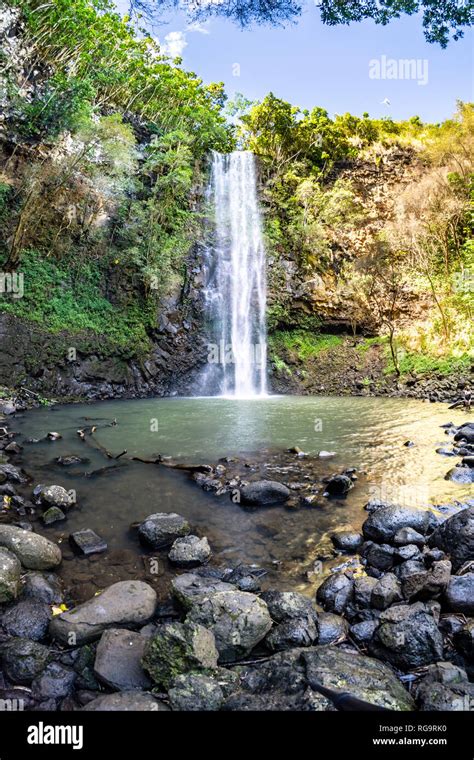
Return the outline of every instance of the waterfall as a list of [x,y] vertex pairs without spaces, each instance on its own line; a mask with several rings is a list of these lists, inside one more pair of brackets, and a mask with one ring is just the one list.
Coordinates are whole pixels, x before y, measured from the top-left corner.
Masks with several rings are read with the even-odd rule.
[[266,364],[267,352],[265,316],[266,308],[266,265],[260,214],[258,205],[255,160],[253,154],[247,151],[236,151],[227,155],[214,152],[208,196],[214,210],[212,243],[208,246],[205,297],[212,342],[208,359],[213,371],[208,368],[206,384],[212,376],[213,392],[240,397],[266,395]]

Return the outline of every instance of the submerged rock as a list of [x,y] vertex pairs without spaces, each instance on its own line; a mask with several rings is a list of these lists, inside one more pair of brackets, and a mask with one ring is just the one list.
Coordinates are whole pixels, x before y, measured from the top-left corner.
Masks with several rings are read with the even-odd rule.
[[51,541],[39,535],[20,528],[8,525],[0,525],[0,546],[6,547],[16,555],[25,568],[35,570],[41,570],[53,568],[60,564],[62,557],[59,547]]
[[52,637],[67,645],[74,646],[96,640],[106,628],[133,627],[143,625],[151,619],[155,611],[157,599],[155,591],[146,583],[139,581],[122,581],[109,586],[97,596],[69,611],[65,612],[53,619],[50,625],[50,632]]
[[175,540],[168,555],[170,562],[180,567],[189,568],[197,566],[206,562],[211,556],[211,551],[207,537],[200,538],[194,535],[189,535]]
[[42,520],[45,525],[49,525],[59,521],[65,520],[66,516],[62,510],[58,507],[49,507],[42,515]]
[[155,635],[147,642],[142,660],[142,664],[155,683],[168,689],[175,678],[189,671],[210,670],[217,668],[218,653],[213,632],[189,620],[184,623],[167,623],[157,627]]
[[0,548],[0,604],[14,600],[18,596],[20,589],[21,569],[21,565],[15,554],[4,548]]
[[73,533],[72,533],[69,538],[71,544],[84,555],[88,556],[92,554],[103,553],[108,549],[107,542],[90,529],[84,529]]
[[276,481],[263,480],[250,483],[240,488],[240,503],[247,506],[268,506],[283,503],[290,497],[291,491],[284,485]]
[[183,517],[175,513],[156,513],[148,516],[139,527],[138,534],[141,541],[152,548],[160,548],[170,545],[178,538],[186,536],[190,533],[190,526],[187,520]]
[[220,661],[227,662],[246,656],[265,636],[273,625],[267,606],[263,600],[251,593],[234,590],[218,592],[194,602],[188,615],[187,620],[209,628],[214,634]]
[[354,483],[349,476],[343,474],[333,476],[325,485],[324,495],[327,495],[331,497],[338,498],[346,496],[349,491],[354,487]]

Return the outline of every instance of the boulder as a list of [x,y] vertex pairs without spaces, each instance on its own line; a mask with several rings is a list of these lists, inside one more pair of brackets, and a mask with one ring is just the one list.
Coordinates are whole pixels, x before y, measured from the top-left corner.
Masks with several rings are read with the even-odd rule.
[[8,463],[0,464],[0,483],[7,481],[15,482],[22,484],[26,483],[26,478],[21,474],[20,470]]
[[351,530],[337,531],[331,535],[331,539],[336,549],[349,554],[356,554],[360,549],[364,541],[362,534]]
[[95,674],[100,681],[111,688],[121,691],[126,691],[134,689],[146,689],[151,687],[151,682],[144,670],[141,663],[147,641],[147,637],[139,633],[121,629],[109,629],[103,633],[97,647],[94,668]]
[[319,646],[307,650],[303,650],[302,657],[306,665],[306,676],[309,687],[319,684],[337,691],[349,693],[355,697],[375,705],[394,710],[414,710],[414,704],[412,699],[389,666],[375,659],[362,655],[327,646]]
[[380,610],[384,610],[394,604],[403,600],[401,588],[400,584],[395,575],[391,573],[386,573],[383,577],[379,579],[372,590],[371,601],[373,608]]
[[201,625],[211,630],[214,634],[220,662],[228,662],[246,656],[266,635],[272,626],[272,621],[266,603],[254,594],[233,589],[232,591],[221,591],[195,602],[187,616],[187,620]]
[[334,644],[342,642],[347,636],[348,625],[345,619],[340,616],[333,613],[322,613],[318,615],[318,644],[323,645]]
[[276,481],[264,480],[250,483],[240,488],[240,504],[248,506],[269,506],[284,503],[291,496],[291,491],[284,485]]
[[389,570],[393,567],[396,558],[395,549],[388,544],[379,544],[369,541],[364,543],[361,552],[368,565],[381,571],[385,571]]
[[194,603],[211,595],[214,593],[224,591],[234,591],[235,587],[231,584],[222,581],[218,578],[202,576],[192,573],[185,573],[174,578],[171,583],[173,592],[176,597],[179,601],[186,609],[190,609]]
[[51,636],[66,645],[76,646],[99,638],[103,631],[109,628],[136,627],[143,625],[151,619],[155,611],[157,599],[155,591],[146,583],[139,581],[123,581],[111,585],[98,595],[73,609],[63,613],[52,620],[50,627]]
[[307,616],[311,616],[316,622],[317,618],[317,614],[312,602],[309,598],[297,592],[264,591],[260,596],[267,606],[271,617],[277,623],[285,622]]
[[88,703],[82,710],[85,711],[126,711],[134,712],[153,711],[169,711],[170,709],[166,704],[157,699],[149,693],[141,691],[124,691],[100,696]]
[[474,615],[474,571],[460,576],[451,576],[445,590],[445,602],[449,610],[467,615]]
[[49,486],[42,486],[40,491],[36,494],[43,505],[58,507],[64,509],[66,509],[74,505],[76,501],[74,491],[68,491],[64,488],[58,485],[51,485]]
[[15,554],[23,566],[28,569],[37,570],[43,570],[53,568],[60,564],[62,557],[59,547],[51,541],[39,535],[24,529],[9,525],[0,525],[0,545],[8,549]]
[[417,546],[423,546],[426,542],[426,538],[420,533],[412,528],[408,527],[402,527],[395,533],[393,543],[398,546],[403,546],[413,544]]
[[474,483],[474,469],[469,466],[458,465],[453,468],[449,470],[445,477],[446,480],[452,481],[461,484],[465,484],[465,485]]
[[454,634],[454,643],[457,650],[458,650],[468,663],[474,663],[474,619],[470,619],[458,630]]
[[380,622],[376,619],[371,620],[364,620],[358,623],[351,625],[349,630],[352,639],[359,645],[366,646],[371,640]]
[[0,647],[0,661],[2,669],[6,676],[15,684],[28,685],[43,671],[50,656],[49,648],[35,641],[23,638],[16,637],[11,639]]
[[11,636],[25,638],[35,641],[39,641],[44,640],[48,632],[48,628],[52,615],[50,607],[46,604],[33,600],[28,599],[16,603],[5,612],[1,618],[1,625],[6,632]]
[[21,565],[15,554],[4,548],[0,548],[0,604],[14,600],[18,596],[20,589],[21,569]]
[[179,567],[188,568],[195,567],[208,561],[211,556],[211,551],[207,537],[199,538],[194,535],[189,535],[184,537],[176,539],[173,544],[168,555],[169,561]]
[[344,498],[350,490],[354,487],[354,483],[349,476],[343,474],[333,476],[325,485],[324,495],[326,495],[335,498]]
[[213,679],[203,674],[195,673],[186,673],[175,678],[168,693],[171,708],[175,711],[197,711],[201,712],[210,711],[218,711],[222,706],[224,699],[224,694],[220,685]]
[[37,676],[32,684],[33,695],[39,700],[56,699],[61,699],[66,697],[72,692],[77,676],[76,672],[71,668],[59,662],[53,661],[48,663],[42,673]]
[[424,535],[435,525],[436,521],[435,515],[429,510],[414,507],[393,505],[380,508],[370,513],[362,527],[363,533],[366,538],[380,543],[390,543],[401,528],[411,528],[417,532]]
[[190,526],[187,520],[183,517],[175,513],[156,513],[148,516],[139,526],[138,533],[140,540],[146,545],[154,549],[165,547],[172,544],[177,538],[184,537],[190,533]]
[[265,643],[269,650],[274,652],[297,647],[307,647],[312,645],[317,641],[318,635],[318,630],[315,619],[313,615],[307,615],[288,620],[277,625],[272,628],[266,637]]
[[461,568],[464,563],[474,558],[474,507],[468,507],[458,512],[447,519],[437,528],[430,537],[428,542],[430,547],[436,547],[447,553],[451,560],[454,572]]
[[58,605],[62,603],[64,598],[62,584],[58,576],[52,573],[42,573],[35,571],[26,573],[23,579],[22,598],[30,598],[51,605],[53,604]]
[[326,611],[338,614],[342,614],[352,599],[354,581],[342,572],[337,572],[329,576],[319,587],[316,594],[316,599]]
[[142,665],[155,683],[167,689],[176,677],[190,671],[211,671],[217,667],[218,654],[214,634],[203,626],[189,621],[183,623],[174,622],[161,625],[157,627],[155,635],[147,641],[142,660]]
[[443,653],[443,638],[432,615],[420,601],[412,605],[402,605],[391,607],[380,614],[380,622],[370,646],[371,653],[389,662],[394,666],[402,670],[420,667],[442,659]]

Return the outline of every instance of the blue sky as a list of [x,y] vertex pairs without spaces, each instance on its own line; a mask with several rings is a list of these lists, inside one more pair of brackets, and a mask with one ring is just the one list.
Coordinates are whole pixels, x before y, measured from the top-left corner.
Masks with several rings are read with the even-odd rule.
[[[417,114],[425,121],[436,122],[448,117],[454,112],[456,99],[474,100],[473,35],[470,31],[462,40],[450,43],[446,50],[425,41],[420,16],[404,17],[382,28],[370,21],[337,27],[323,26],[316,8],[310,4],[298,23],[283,28],[259,27],[242,31],[229,20],[215,18],[196,26],[190,25],[183,13],[168,12],[153,29],[153,34],[169,54],[181,54],[184,67],[197,73],[205,82],[224,81],[228,96],[240,92],[250,99],[261,99],[270,91],[296,105],[310,109],[316,105],[326,108],[330,114],[349,112],[360,115],[366,110],[374,117],[389,115],[398,120]],[[413,78],[407,78],[400,60],[415,59],[417,68]],[[370,78],[369,67],[376,74],[378,63],[380,78]]]

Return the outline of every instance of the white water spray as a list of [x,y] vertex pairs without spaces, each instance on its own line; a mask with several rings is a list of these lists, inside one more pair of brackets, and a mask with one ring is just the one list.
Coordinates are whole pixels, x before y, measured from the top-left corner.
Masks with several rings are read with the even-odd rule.
[[267,348],[265,316],[266,306],[266,294],[265,255],[260,214],[258,205],[255,160],[252,153],[245,151],[237,151],[227,155],[214,153],[210,189],[210,195],[215,209],[215,241],[208,253],[209,276],[206,291],[206,299],[221,370],[218,390],[220,394],[241,397],[250,397],[266,394],[266,370]]

